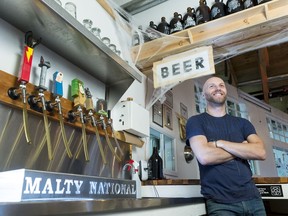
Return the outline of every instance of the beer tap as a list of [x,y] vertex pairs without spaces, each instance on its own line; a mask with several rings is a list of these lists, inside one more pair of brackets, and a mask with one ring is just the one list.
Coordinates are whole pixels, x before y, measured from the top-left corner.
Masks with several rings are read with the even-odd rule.
[[97,102],[97,111],[96,111],[99,116],[100,116],[98,121],[97,124],[100,124],[104,132],[106,141],[112,153],[118,161],[122,161],[121,157],[117,155],[117,154],[114,150],[108,134],[107,127],[107,125],[105,121],[105,116],[107,119],[108,114],[106,110],[105,109],[106,105],[106,101],[101,99],[100,98]]
[[58,71],[53,74],[53,94],[55,98],[54,102],[48,101],[46,101],[46,109],[50,112],[52,112],[55,107],[58,111],[58,115],[60,124],[61,132],[63,141],[67,154],[69,158],[72,158],[72,153],[69,147],[66,134],[65,131],[63,119],[63,116],[61,102],[61,98],[63,95],[63,73]]
[[[51,67],[50,62],[46,61],[43,60],[45,59],[41,56],[39,65],[38,65],[41,69],[41,71],[39,85],[36,89],[38,90],[38,98],[34,95],[30,95],[28,98],[28,102],[31,108],[39,112],[42,112],[43,114],[45,133],[47,145],[48,155],[49,160],[53,160],[52,150],[52,146],[51,141],[50,132],[47,114],[46,103],[44,92],[47,90],[47,87],[45,86],[47,70]],[[42,105],[40,109],[39,104],[43,104]]]
[[104,152],[103,146],[101,140],[98,128],[96,119],[94,115],[95,114],[94,110],[93,103],[92,95],[89,89],[90,88],[85,88],[86,102],[85,100],[86,108],[87,118],[90,120],[92,125],[95,129],[95,133],[99,148],[103,163],[106,164],[107,164],[106,158]]
[[[84,107],[86,98],[85,96],[84,87],[84,83],[78,79],[73,79],[72,81],[71,94],[74,99],[74,103],[73,110],[70,110],[68,113],[68,118],[70,122],[75,122],[77,115],[78,117],[79,115],[82,126],[82,140],[84,151],[85,160],[88,161],[89,161],[89,156],[87,143],[86,132],[85,122],[84,113]],[[76,155],[76,159],[77,157],[79,155]]]
[[25,136],[27,143],[29,144],[33,143],[31,141],[30,134],[28,128],[27,100],[26,84],[29,82],[32,64],[34,49],[40,42],[41,38],[38,40],[33,39],[33,35],[32,31],[29,31],[25,33],[25,43],[22,61],[22,65],[20,71],[19,69],[19,74],[18,78],[19,86],[18,88],[14,87],[9,88],[8,91],[8,95],[11,99],[16,100],[20,98],[21,95],[22,97],[23,108],[22,111],[23,121]]

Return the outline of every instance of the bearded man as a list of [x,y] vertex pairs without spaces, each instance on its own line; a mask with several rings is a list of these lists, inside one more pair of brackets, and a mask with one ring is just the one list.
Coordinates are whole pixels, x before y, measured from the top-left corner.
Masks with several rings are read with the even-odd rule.
[[243,215],[266,216],[264,205],[259,192],[253,181],[250,166],[247,160],[266,160],[266,152],[264,143],[256,133],[254,126],[246,119],[239,117],[232,116],[226,113],[226,107],[227,91],[226,86],[223,80],[217,77],[212,77],[207,80],[203,86],[203,96],[207,102],[206,112],[190,117],[187,122],[186,127],[187,145],[190,145],[197,159],[200,172],[201,192],[206,200],[207,214],[212,216],[216,215],[223,216]]

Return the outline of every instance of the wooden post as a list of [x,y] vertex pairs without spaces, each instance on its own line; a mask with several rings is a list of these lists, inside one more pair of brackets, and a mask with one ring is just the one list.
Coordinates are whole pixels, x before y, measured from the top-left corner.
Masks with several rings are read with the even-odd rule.
[[267,73],[267,68],[269,65],[269,57],[267,48],[263,48],[258,50],[258,55],[259,67],[259,71],[261,76],[262,84],[262,89],[264,97],[264,103],[265,101],[268,105],[269,103],[269,87]]

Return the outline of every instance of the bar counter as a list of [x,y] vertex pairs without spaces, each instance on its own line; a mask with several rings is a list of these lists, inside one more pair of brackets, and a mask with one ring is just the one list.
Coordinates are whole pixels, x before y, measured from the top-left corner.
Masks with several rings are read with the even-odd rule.
[[[288,177],[252,177],[261,194],[266,210],[267,215],[288,215],[288,204],[287,206],[288,198]],[[186,187],[190,186],[194,186],[194,188],[200,184],[200,180],[194,179],[167,179],[165,180],[151,180],[143,182],[142,181],[142,185],[149,186],[153,185],[153,187],[160,187],[177,185],[180,187],[186,185]]]
[[[162,180],[152,180],[144,181],[143,180],[142,185],[198,185],[200,184],[200,180],[198,179],[164,179]],[[288,177],[254,177],[253,179],[256,184],[287,184],[288,182]]]
[[[31,216],[52,215],[118,215],[125,214],[129,215],[141,212],[141,215],[149,215],[148,211],[156,211],[167,208],[171,211],[171,209],[179,207],[180,208],[194,208],[192,206],[204,206],[204,199],[200,196],[191,194],[191,196],[183,197],[161,197],[161,192],[153,197],[144,197],[140,199],[93,199],[71,200],[73,199],[66,200],[36,201],[8,202],[4,202],[0,203],[0,215],[27,215]],[[286,192],[285,188],[288,182],[288,177],[255,177],[254,180],[257,185],[282,185],[283,187],[284,196],[274,199],[263,197],[264,203],[268,212],[279,213],[283,214],[288,212],[286,205],[283,204],[287,202]],[[142,190],[146,187],[152,187],[156,190],[162,187],[169,191],[169,187],[180,188],[177,190],[182,190],[183,187],[188,189],[192,186],[196,190],[200,190],[200,179],[165,179],[163,180],[151,180],[142,182]]]
[[54,215],[89,215],[110,214],[117,213],[117,215],[121,212],[136,211],[138,212],[145,209],[145,210],[169,207],[176,207],[194,204],[203,204],[204,201],[203,198],[144,198],[140,199],[123,199],[89,200],[63,200],[28,202],[0,203],[0,215],[10,215],[16,216],[20,215],[22,216],[27,215],[31,216]]

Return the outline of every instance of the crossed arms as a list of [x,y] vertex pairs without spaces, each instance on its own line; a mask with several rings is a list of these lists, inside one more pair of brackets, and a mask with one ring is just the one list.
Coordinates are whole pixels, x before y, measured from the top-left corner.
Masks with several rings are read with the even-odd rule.
[[189,139],[190,145],[198,161],[203,165],[210,165],[223,163],[230,160],[234,159],[236,157],[249,160],[266,160],[266,152],[265,147],[263,142],[258,135],[252,134],[247,137],[247,140],[241,143],[237,143],[223,140],[217,140],[217,147],[215,142],[209,142],[205,136],[201,135],[194,136]]

